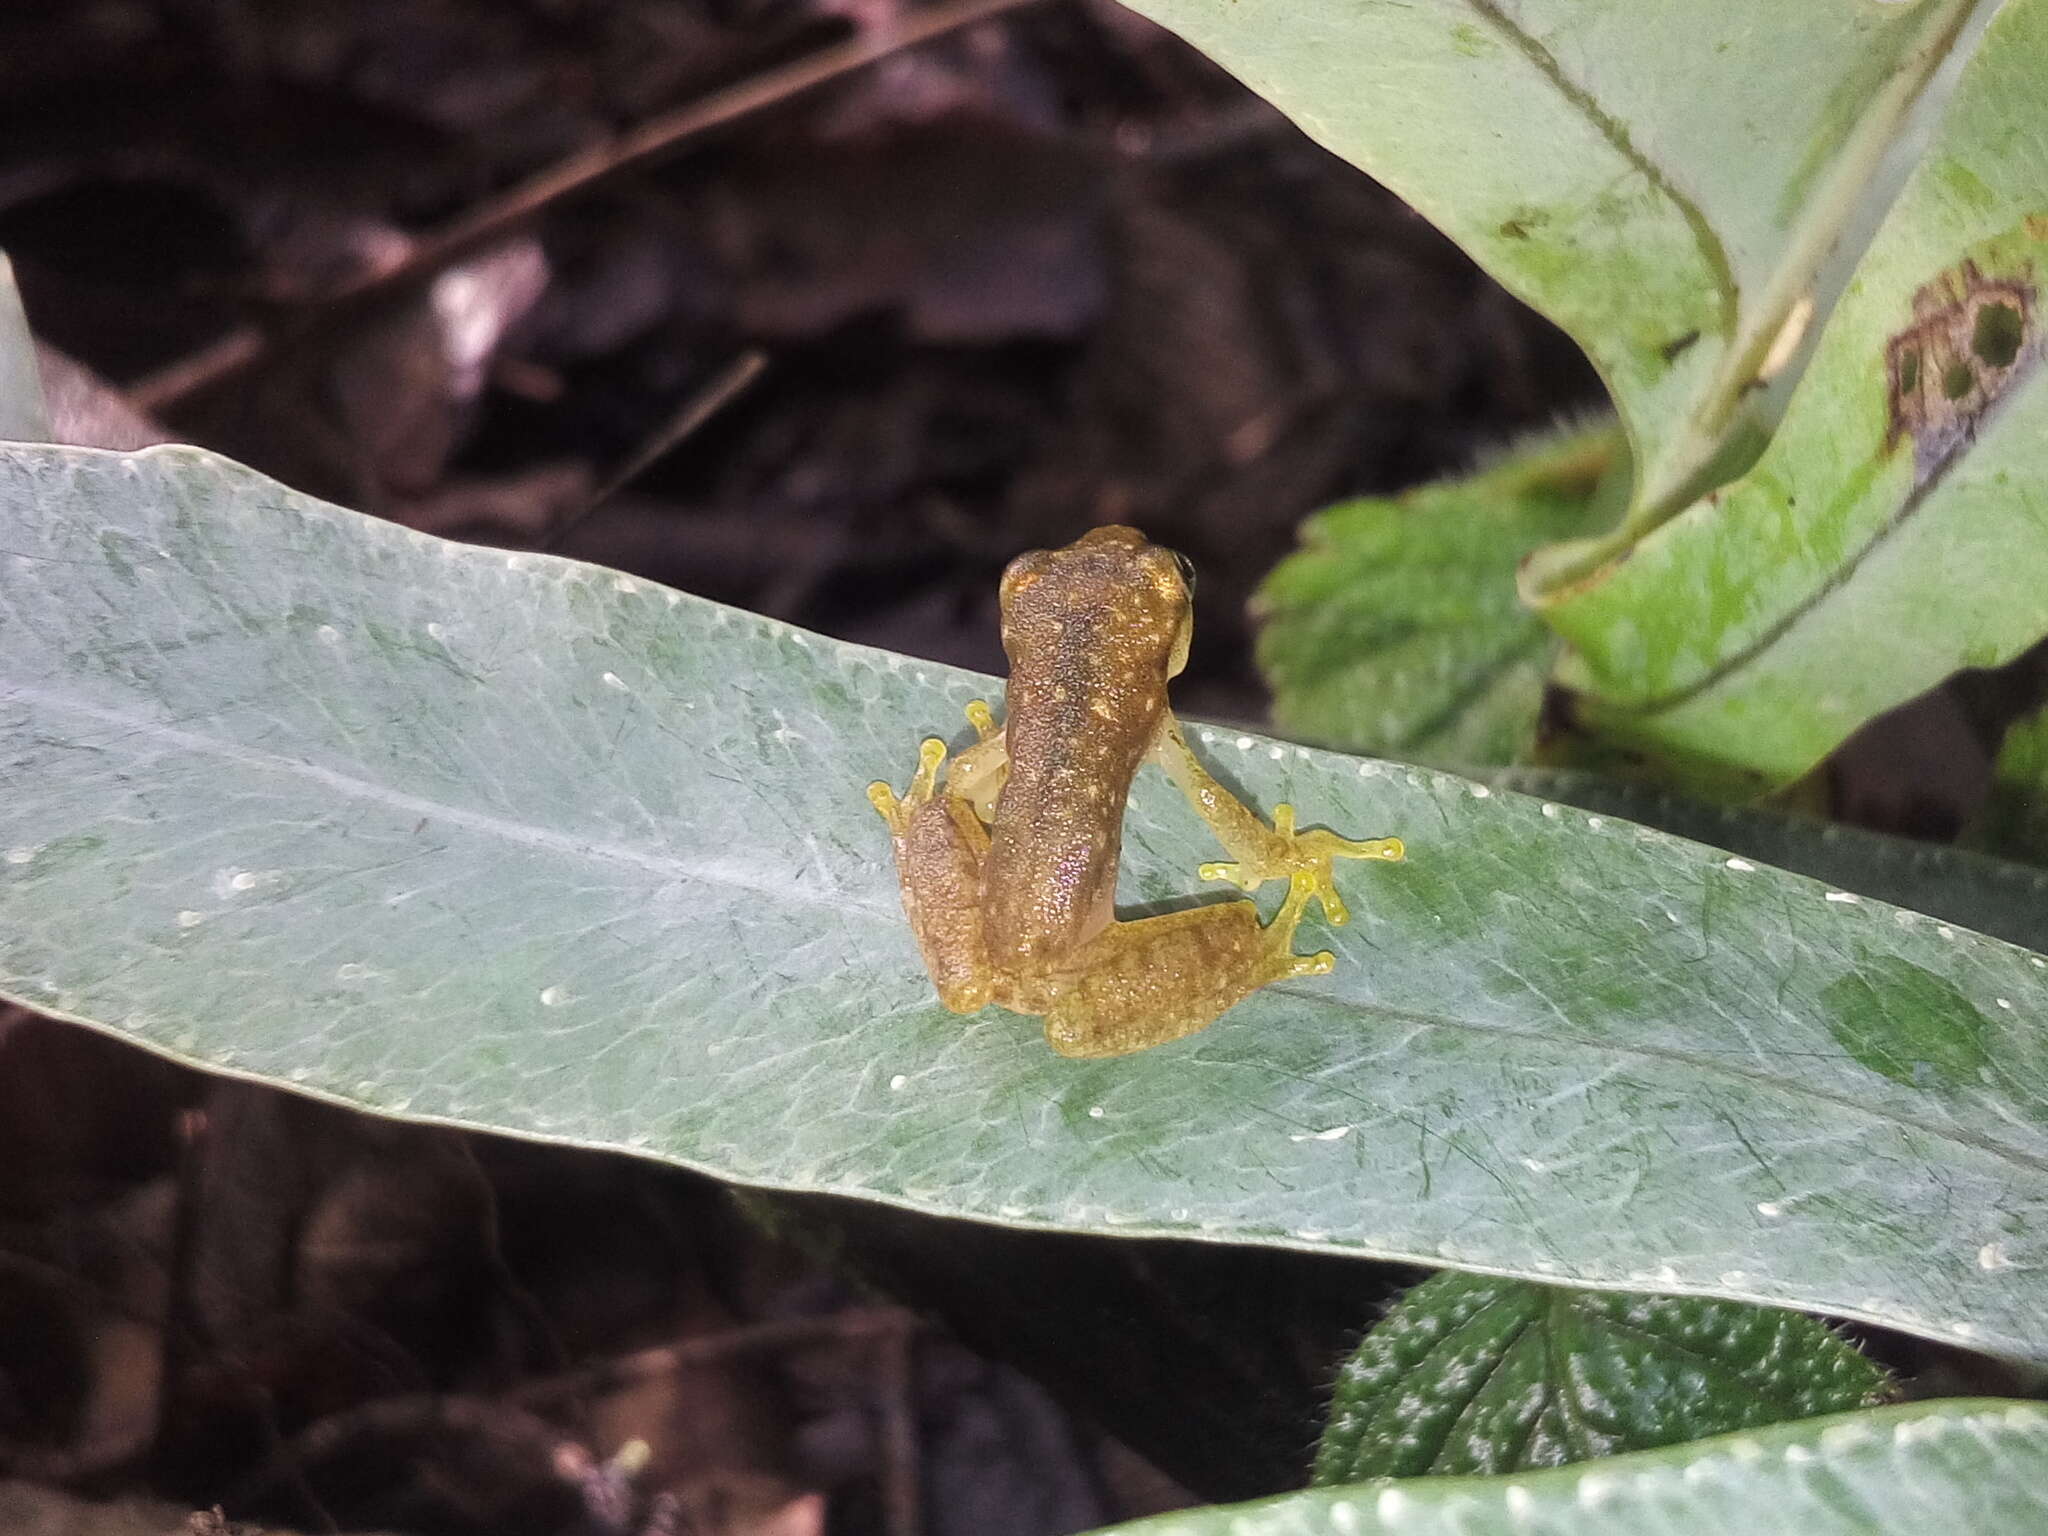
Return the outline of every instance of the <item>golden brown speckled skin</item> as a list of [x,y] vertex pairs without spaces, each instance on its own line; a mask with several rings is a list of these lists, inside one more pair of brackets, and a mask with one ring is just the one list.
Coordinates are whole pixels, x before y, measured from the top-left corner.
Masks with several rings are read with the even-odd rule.
[[[969,1013],[989,1002],[1045,1018],[1048,1042],[1070,1056],[1115,1056],[1193,1033],[1262,985],[1331,968],[1330,954],[1296,955],[1291,938],[1311,896],[1334,923],[1346,920],[1330,874],[1334,857],[1400,859],[1398,839],[1354,843],[1322,830],[1296,834],[1291,807],[1277,806],[1273,829],[1216,782],[1191,754],[1167,705],[1167,682],[1185,663],[1191,628],[1190,593],[1178,558],[1129,528],[1106,526],[1061,549],[1020,556],[1002,578],[1003,639],[1012,664],[1006,725],[998,731],[983,704],[969,709],[982,741],[952,762],[943,791],[936,787],[944,743],[924,742],[917,775],[901,800],[884,782],[869,786],[870,798],[891,826],[905,909],[943,1004]],[[1251,902],[1215,904],[1133,921],[1115,921],[1113,903],[1125,804],[1134,775],[1148,756],[1161,763],[1236,861],[1202,866],[1201,874],[1253,888],[1271,878],[1289,879],[1290,893],[1271,924],[1261,926]]]
[[1122,815],[1132,781],[1167,717],[1167,679],[1184,661],[1191,619],[1189,594],[1175,558],[1127,527],[1095,529],[1066,549],[1022,555],[1005,573],[1001,588],[1004,646],[1012,666],[1004,737],[1010,770],[997,807],[984,883],[984,917],[994,967],[1010,982],[1027,982],[1051,958],[1073,951],[1110,924],[1121,842]]

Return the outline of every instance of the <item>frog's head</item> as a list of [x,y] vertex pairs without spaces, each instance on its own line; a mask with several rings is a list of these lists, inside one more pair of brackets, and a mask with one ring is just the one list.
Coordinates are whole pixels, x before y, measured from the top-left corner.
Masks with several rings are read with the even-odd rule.
[[1069,546],[1020,555],[1005,571],[1000,589],[1004,647],[1014,663],[1060,636],[1122,651],[1131,666],[1163,660],[1167,677],[1179,674],[1186,662],[1192,629],[1193,568],[1183,555],[1151,542],[1135,528],[1114,525],[1094,528]]

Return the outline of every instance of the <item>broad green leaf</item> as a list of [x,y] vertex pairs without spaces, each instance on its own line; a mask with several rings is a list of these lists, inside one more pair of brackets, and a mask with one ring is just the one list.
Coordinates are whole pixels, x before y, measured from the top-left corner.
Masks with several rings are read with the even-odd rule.
[[1512,1536],[1827,1536],[1926,1536],[1933,1532],[2020,1533],[2048,1528],[2048,1411],[2033,1403],[1965,1399],[1881,1409],[1785,1424],[1621,1457],[1519,1475],[1478,1478],[1439,1477],[1322,1488],[1250,1504],[1185,1512],[1108,1527],[1120,1536]]
[[1532,548],[1589,530],[1596,488],[1620,445],[1609,426],[1536,444],[1483,473],[1386,498],[1365,498],[1327,509],[1302,525],[1303,548],[1276,567],[1258,592],[1259,662],[1275,693],[1275,720],[1290,733],[1344,748],[1470,766],[1510,762],[1528,745],[1556,647],[1554,637],[1515,595],[1514,569]]
[[2048,632],[2048,506],[2037,491],[2048,461],[2048,404],[2037,274],[2048,253],[2048,148],[2039,82],[2048,77],[2048,0],[2011,0],[1996,16],[1957,85],[1937,134],[1833,315],[1769,450],[1741,481],[1697,504],[1637,544],[1627,558],[1546,608],[1546,616],[1573,647],[1559,676],[1603,701],[1590,715],[1601,733],[1657,756],[1672,776],[1721,795],[1747,795],[1802,775],[1862,723],[1963,668],[2001,664]]
[[1980,8],[1965,0],[1804,0],[1793,6],[1774,0],[1629,0],[1296,0],[1282,7],[1229,0],[1136,0],[1135,8],[1181,34],[1286,112],[1312,136],[1389,186],[1454,238],[1511,291],[1559,323],[1588,351],[1612,392],[1634,447],[1639,480],[1629,530],[1652,526],[1740,427],[1743,402],[1832,247],[1856,231],[1886,194],[1881,164],[1925,84]]
[[1872,1405],[1888,1391],[1886,1374],[1821,1323],[1802,1315],[1718,1300],[1588,1292],[1447,1271],[1415,1287],[1369,1334],[1340,1370],[1313,1474],[1316,1485],[1347,1484],[1376,1478],[1511,1472],[1608,1456]]
[[1608,779],[1569,770],[1517,767],[1487,774],[1490,785],[1555,800],[1590,812],[1620,816],[1825,882],[1836,889],[1905,907],[2039,951],[2048,952],[2048,871],[1967,849],[1890,836],[1851,826],[1759,807],[1733,807],[1684,797],[1654,786]]
[[[2048,863],[2048,707],[2013,724],[2008,730],[1993,768],[1993,780],[1987,803],[1968,830],[1971,843],[2008,855]],[[2044,888],[2048,888],[2048,875],[2037,875]],[[2048,928],[2048,912],[2043,915],[2043,925]]]
[[[940,1010],[916,958],[865,782],[907,778],[920,734],[949,727],[991,680],[828,641],[580,563],[449,544],[312,501],[207,453],[16,447],[0,451],[0,986],[23,1001],[177,1056],[389,1114],[642,1152],[757,1186],[844,1194],[1009,1224],[1347,1251],[1589,1286],[1762,1299],[2048,1359],[2048,958],[1619,821],[1439,774],[1198,728],[1195,744],[1260,803],[1294,802],[1306,823],[1409,838],[1409,862],[1343,871],[1354,923],[1306,935],[1337,952],[1336,973],[1261,992],[1204,1034],[1126,1059],[1081,1063],[1052,1056],[1031,1023],[994,1010],[966,1021]],[[1126,823],[1126,903],[1185,901],[1213,848],[1186,807],[1147,774]]]
[[9,260],[0,253],[0,441],[47,441],[49,431],[35,347]]

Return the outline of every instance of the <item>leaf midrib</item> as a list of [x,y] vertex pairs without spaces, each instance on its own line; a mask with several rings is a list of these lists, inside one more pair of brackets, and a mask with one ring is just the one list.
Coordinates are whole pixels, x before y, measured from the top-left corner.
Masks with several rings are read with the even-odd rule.
[[1872,529],[1864,541],[1832,566],[1819,582],[1740,648],[1721,659],[1695,679],[1658,697],[1615,707],[1619,714],[1649,717],[1687,704],[1773,652],[1794,630],[1823,611],[1852,585],[1864,566],[1911,523],[1947,481],[1952,471],[1981,449],[1988,434],[2012,410],[2015,399],[2032,387],[2048,387],[2041,377],[2042,347],[2033,348],[2031,363],[2016,372],[2001,395],[1985,407],[1967,438],[1927,472],[1886,518]]
[[1580,113],[1620,155],[1677,208],[1688,226],[1703,260],[1714,277],[1720,312],[1720,330],[1723,337],[1734,335],[1740,307],[1740,291],[1724,246],[1702,209],[1676,186],[1660,165],[1636,147],[1626,127],[1600,104],[1590,91],[1569,77],[1553,54],[1537,39],[1514,22],[1495,0],[1462,0],[1466,7],[1488,27],[1504,39]]
[[859,888],[836,886],[824,890],[787,878],[746,878],[739,871],[747,862],[730,858],[690,859],[614,841],[559,832],[519,819],[463,807],[391,787],[314,762],[183,729],[141,714],[91,703],[45,689],[15,685],[6,695],[45,708],[79,715],[161,743],[254,769],[312,782],[351,799],[366,800],[407,813],[431,817],[524,848],[642,870],[670,881],[715,885],[772,897],[780,903],[826,907],[842,912],[850,907],[881,919],[894,913],[892,905],[871,899]]

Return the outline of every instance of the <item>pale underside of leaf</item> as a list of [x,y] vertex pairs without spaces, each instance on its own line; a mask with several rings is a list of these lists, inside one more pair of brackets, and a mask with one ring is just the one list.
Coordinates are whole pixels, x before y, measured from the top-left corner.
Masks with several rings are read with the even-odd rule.
[[1528,1536],[1636,1536],[1649,1530],[1677,1536],[1925,1536],[1932,1531],[2021,1532],[2048,1526],[2048,1411],[2037,1404],[1982,1400],[1949,1400],[1810,1420],[1545,1471],[1487,1478],[1434,1477],[1316,1489],[1256,1503],[1156,1517],[1109,1528],[1121,1536]]
[[[907,779],[920,735],[950,729],[991,680],[832,642],[579,563],[456,546],[319,504],[196,449],[114,454],[17,446],[0,465],[0,987],[24,1001],[188,1060],[391,1114],[648,1154],[766,1187],[833,1192],[1017,1225],[1332,1249],[1610,1288],[1709,1293],[1802,1306],[2047,1358],[2048,959],[1622,822],[1431,773],[1201,729],[1195,744],[1257,803],[1295,802],[1305,823],[1408,839],[1408,863],[1341,872],[1355,922],[1303,935],[1338,952],[1336,974],[1262,992],[1201,1036],[1122,1060],[1078,1064],[1051,1055],[1032,1023],[994,1010],[963,1020],[936,1005],[898,908],[886,836],[861,786]],[[1127,816],[1125,904],[1186,901],[1213,847],[1178,799],[1147,775]],[[1928,1053],[1929,1029],[1964,1042]]]
[[1495,786],[1570,804],[1584,811],[1637,821],[1766,864],[1803,873],[1839,891],[1915,909],[1962,928],[1972,928],[2048,954],[2048,870],[1970,849],[1895,836],[1771,808],[1730,806],[1679,795],[1654,785],[1616,780],[1577,771],[1521,767],[1495,771],[1486,777]]
[[2048,243],[2048,154],[2039,135],[2015,130],[2038,106],[2037,82],[2048,65],[2048,2],[2012,0],[1996,16],[1956,86],[1947,114],[1838,308],[1771,447],[1742,480],[1641,540],[1629,557],[1545,611],[1573,648],[1559,677],[1594,696],[1588,718],[1605,734],[1661,754],[1671,775],[1723,793],[1752,794],[1800,775],[1863,723],[1965,667],[1999,665],[2048,632],[2048,498],[2041,495],[2040,444],[2048,439],[2048,377],[2039,278]]
[[1981,7],[1966,0],[1887,6],[1863,0],[1817,0],[1794,8],[1759,0],[1602,5],[1580,0],[1305,0],[1277,11],[1220,0],[1138,0],[1137,9],[1179,32],[1286,111],[1310,134],[1405,197],[1514,292],[1572,333],[1602,372],[1631,435],[1639,475],[1633,505],[1617,538],[1558,564],[1557,581],[1637,537],[1683,505],[1686,489],[1742,423],[1744,401],[1824,259],[1888,194],[1880,163],[1923,88]]

